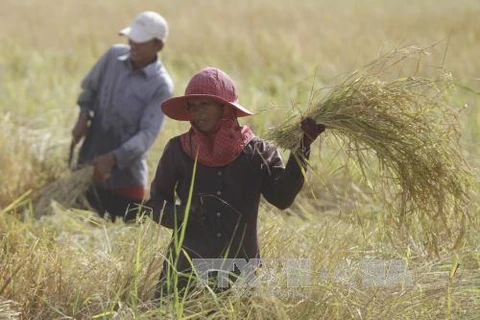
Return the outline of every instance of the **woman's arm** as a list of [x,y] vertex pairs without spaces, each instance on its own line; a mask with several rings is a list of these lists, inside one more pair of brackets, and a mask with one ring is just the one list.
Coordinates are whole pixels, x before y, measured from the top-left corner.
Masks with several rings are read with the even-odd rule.
[[304,133],[297,149],[291,151],[287,164],[284,168],[282,160],[278,151],[274,146],[264,143],[264,152],[263,156],[269,169],[269,172],[266,177],[262,193],[267,200],[272,204],[281,209],[286,209],[292,204],[296,196],[300,191],[303,185],[309,157],[310,153],[310,144],[325,130],[325,126],[321,124],[316,124],[314,120],[310,118],[306,118],[301,123],[301,128]]
[[175,193],[175,189],[178,179],[175,169],[175,164],[174,142],[173,139],[167,143],[157,166],[155,176],[151,184],[150,198],[147,202],[147,206],[152,209],[152,219],[157,222],[172,229],[174,225],[174,220],[180,218],[176,216],[184,212],[180,208],[176,208],[174,204]]

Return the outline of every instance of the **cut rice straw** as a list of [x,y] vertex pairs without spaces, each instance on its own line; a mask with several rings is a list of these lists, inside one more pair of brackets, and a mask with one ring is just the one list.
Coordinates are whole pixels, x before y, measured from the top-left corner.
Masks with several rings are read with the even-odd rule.
[[13,320],[20,319],[21,313],[15,310],[14,308],[15,304],[13,301],[9,300],[5,300],[4,298],[0,298],[0,320]]
[[[455,86],[451,75],[442,68],[437,68],[438,76],[431,78],[411,76],[391,79],[392,69],[405,68],[405,63],[414,59],[419,69],[421,58],[428,53],[423,48],[407,47],[395,51],[381,57],[362,68],[342,78],[339,85],[333,86],[321,99],[299,114],[293,114],[282,124],[272,130],[268,138],[281,148],[295,150],[302,135],[300,127],[301,118],[310,117],[327,126],[327,132],[348,147],[348,153],[362,169],[363,176],[368,180],[367,172],[373,168],[383,176],[378,187],[394,186],[397,194],[393,214],[396,225],[413,234],[412,230],[419,230],[427,250],[438,255],[438,246],[444,239],[457,248],[461,243],[465,225],[471,217],[468,209],[472,175],[459,149],[458,115],[460,111],[453,107],[449,100]],[[374,164],[370,162],[372,154],[379,161]],[[393,201],[387,199],[386,208]]]
[[51,211],[51,204],[53,200],[58,202],[64,207],[69,208],[75,205],[79,205],[88,208],[88,206],[84,195],[92,181],[93,171],[93,166],[87,166],[78,170],[66,172],[63,176],[40,189],[36,198],[33,202],[35,217],[39,218],[50,213]]

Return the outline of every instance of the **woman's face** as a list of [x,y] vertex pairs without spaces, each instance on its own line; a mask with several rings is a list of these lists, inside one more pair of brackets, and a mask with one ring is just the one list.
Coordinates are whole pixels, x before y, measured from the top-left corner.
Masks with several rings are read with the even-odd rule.
[[202,98],[191,98],[187,103],[187,109],[190,114],[191,121],[197,129],[204,133],[211,133],[215,128],[218,122],[223,114],[223,105],[208,98]]

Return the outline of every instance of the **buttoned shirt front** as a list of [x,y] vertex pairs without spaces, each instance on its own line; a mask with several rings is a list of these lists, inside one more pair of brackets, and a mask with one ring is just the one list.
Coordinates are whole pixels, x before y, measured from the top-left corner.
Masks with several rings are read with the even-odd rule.
[[[270,203],[281,209],[289,207],[304,184],[305,161],[309,151],[292,153],[285,167],[279,153],[275,147],[262,139],[254,138],[245,148],[237,159],[223,167],[208,167],[197,163],[194,176],[194,160],[183,151],[179,136],[168,141],[158,165],[155,178],[151,187],[151,199],[148,205],[153,208],[154,215],[165,226],[179,229],[185,218],[184,208],[189,198],[191,185],[193,183],[192,206],[197,206],[196,213],[189,213],[183,247],[194,258],[212,258],[239,257],[247,259],[260,257],[257,235],[257,219],[260,200],[262,195]],[[187,264],[182,265],[182,258],[178,269],[187,268]]]

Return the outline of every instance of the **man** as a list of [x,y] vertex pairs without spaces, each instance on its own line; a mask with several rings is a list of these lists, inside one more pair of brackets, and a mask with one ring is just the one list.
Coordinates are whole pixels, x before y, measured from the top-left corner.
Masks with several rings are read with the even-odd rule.
[[103,55],[90,71],[81,84],[82,91],[77,102],[80,107],[79,117],[72,131],[72,147],[85,137],[79,153],[78,166],[94,165],[93,183],[86,195],[91,206],[103,217],[108,216],[114,221],[118,217],[123,217],[127,221],[135,219],[137,213],[126,209],[144,200],[148,177],[146,156],[160,129],[164,116],[158,106],[173,95],[173,81],[158,57],[158,53],[163,49],[168,35],[168,24],[162,16],[152,11],[145,11],[136,17],[131,26],[121,30],[120,35],[128,36],[128,45],[114,45]]

